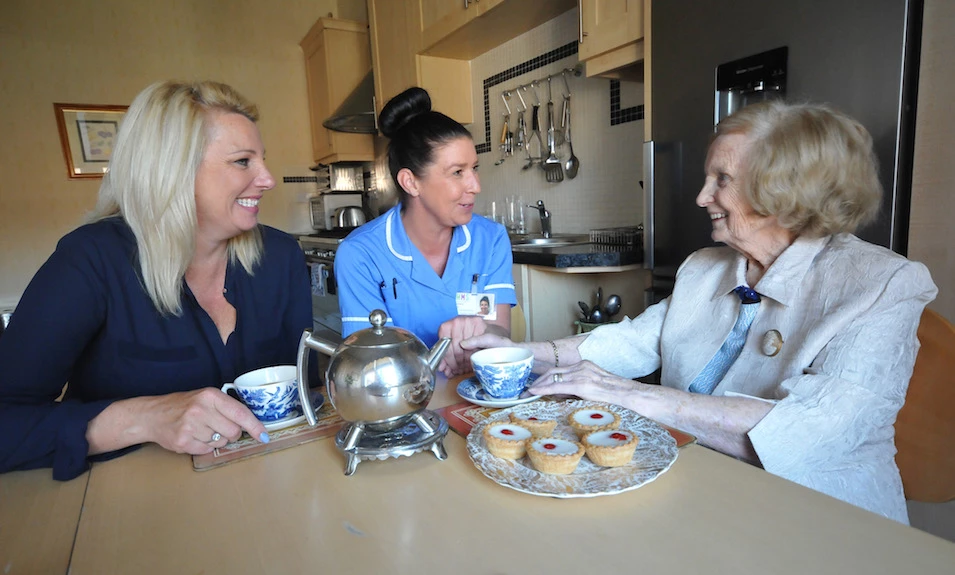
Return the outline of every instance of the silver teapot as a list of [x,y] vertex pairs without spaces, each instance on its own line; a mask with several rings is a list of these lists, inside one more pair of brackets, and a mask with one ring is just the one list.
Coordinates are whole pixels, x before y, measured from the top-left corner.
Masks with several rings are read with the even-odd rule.
[[303,410],[310,425],[317,425],[317,420],[309,397],[308,372],[308,350],[313,349],[331,357],[326,374],[328,397],[340,416],[347,422],[358,423],[372,431],[385,432],[401,427],[427,406],[435,388],[435,372],[440,361],[450,344],[450,338],[442,338],[430,351],[420,339],[407,330],[386,326],[387,316],[383,310],[375,310],[368,316],[372,327],[350,334],[338,348],[329,342],[312,335],[310,330],[305,330],[300,341],[297,363],[299,394]]

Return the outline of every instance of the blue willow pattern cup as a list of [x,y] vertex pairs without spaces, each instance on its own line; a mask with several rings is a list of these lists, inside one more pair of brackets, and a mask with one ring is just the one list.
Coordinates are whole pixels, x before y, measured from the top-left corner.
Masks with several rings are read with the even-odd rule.
[[267,423],[278,421],[290,417],[298,416],[302,413],[299,399],[296,366],[274,366],[253,371],[236,378],[235,383],[228,383],[222,386],[221,391],[234,390],[240,399],[260,421]]
[[476,352],[471,357],[472,368],[485,393],[495,399],[508,399],[517,397],[524,391],[533,366],[533,353],[528,349],[516,348],[490,348]]

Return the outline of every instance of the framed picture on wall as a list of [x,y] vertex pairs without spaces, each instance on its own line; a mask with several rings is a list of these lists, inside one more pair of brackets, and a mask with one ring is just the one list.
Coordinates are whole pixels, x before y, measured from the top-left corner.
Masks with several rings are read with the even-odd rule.
[[101,178],[106,171],[121,121],[129,106],[94,105],[53,103],[62,147],[70,179]]

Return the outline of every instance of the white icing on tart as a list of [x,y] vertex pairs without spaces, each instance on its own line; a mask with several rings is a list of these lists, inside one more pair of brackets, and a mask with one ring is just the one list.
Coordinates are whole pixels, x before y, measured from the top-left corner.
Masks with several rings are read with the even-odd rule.
[[582,409],[573,413],[574,422],[582,426],[600,426],[612,423],[614,420],[613,414],[605,410],[593,409]]
[[515,425],[504,423],[503,424],[495,425],[489,428],[489,434],[494,437],[499,439],[511,441],[522,441],[531,437],[531,432],[525,428]]
[[625,430],[604,430],[592,433],[586,436],[586,443],[591,445],[605,447],[614,447],[625,444],[633,439],[634,435],[630,432]]
[[579,445],[573,442],[556,438],[545,438],[534,441],[531,445],[532,449],[546,454],[561,455],[572,455],[578,452]]

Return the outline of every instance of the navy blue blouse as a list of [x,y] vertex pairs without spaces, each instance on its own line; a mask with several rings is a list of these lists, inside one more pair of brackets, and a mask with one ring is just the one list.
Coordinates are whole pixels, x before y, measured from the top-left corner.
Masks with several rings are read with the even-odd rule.
[[[310,286],[303,252],[292,237],[272,228],[260,226],[265,251],[252,276],[237,262],[228,266],[225,280],[226,298],[236,309],[236,327],[225,345],[211,317],[200,307],[185,282],[180,317],[160,315],[141,284],[135,238],[125,221],[117,216],[81,227],[62,238],[52,256],[38,271],[24,293],[0,342],[0,472],[52,466],[54,479],[68,480],[88,470],[88,443],[85,437],[88,423],[114,400],[222,386],[246,371],[278,364],[295,364],[298,343],[304,329],[312,326]],[[62,402],[55,402],[66,382],[70,382]],[[109,458],[127,450],[96,457]]]

